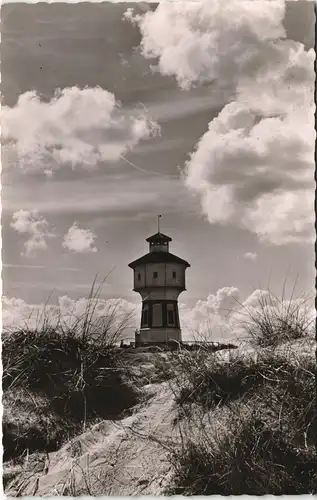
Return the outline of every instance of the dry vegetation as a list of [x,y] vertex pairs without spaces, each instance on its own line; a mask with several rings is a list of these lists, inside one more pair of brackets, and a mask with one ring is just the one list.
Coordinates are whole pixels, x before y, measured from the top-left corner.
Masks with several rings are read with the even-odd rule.
[[49,452],[56,450],[65,442],[99,420],[121,418],[125,411],[133,407],[142,397],[140,389],[136,383],[132,383],[133,374],[121,356],[122,352],[115,346],[130,318],[129,314],[119,318],[116,304],[110,308],[106,317],[95,319],[94,314],[97,302],[98,293],[92,289],[87,306],[82,316],[75,319],[70,326],[65,325],[60,316],[53,328],[46,317],[42,318],[37,328],[31,329],[26,327],[11,331],[5,331],[2,335],[3,395],[4,414],[3,419],[3,434],[4,460],[20,457],[24,452],[31,453],[37,451]]
[[[244,494],[292,494],[317,493],[316,418],[316,400],[315,363],[313,357],[302,357],[296,352],[292,357],[279,354],[261,353],[256,360],[248,358],[232,360],[228,362],[211,360],[210,364],[205,363],[203,371],[197,372],[197,365],[192,361],[186,360],[186,379],[176,395],[183,419],[195,421],[195,425],[182,432],[182,447],[171,453],[171,459],[175,469],[174,482],[170,489],[170,493],[188,495],[215,494],[229,495]],[[214,432],[212,418],[219,418],[222,429]]]
[[256,308],[242,307],[242,314],[246,319],[242,320],[244,328],[252,344],[257,347],[276,347],[282,343],[298,339],[304,339],[311,334],[316,319],[311,317],[311,298],[307,297],[295,298],[295,291],[296,285],[294,285],[290,298],[287,300],[285,296],[285,291],[286,283],[284,283],[281,299],[271,292],[261,294],[258,298],[258,303]]
[[[173,389],[181,418],[196,422],[182,431],[181,446],[171,452],[171,460],[175,469],[174,479],[168,493],[187,495],[219,494],[226,495],[250,494],[254,495],[271,494],[300,494],[317,493],[316,415],[316,364],[311,323],[305,315],[300,300],[285,307],[273,308],[271,298],[260,301],[260,308],[250,316],[245,326],[252,339],[254,348],[252,354],[233,352],[225,359],[209,354],[204,349],[197,353],[182,352],[178,354]],[[212,421],[219,418],[218,428]]]
[[[63,490],[63,494],[134,494],[141,491],[145,493],[194,495],[213,494],[233,495],[242,494],[317,494],[316,415],[316,368],[313,339],[309,322],[292,304],[280,314],[263,303],[263,308],[245,324],[249,332],[253,331],[253,352],[229,351],[211,352],[203,345],[197,352],[180,348],[174,352],[149,352],[145,350],[119,349],[114,346],[114,319],[97,327],[88,316],[73,329],[61,332],[46,326],[34,331],[20,330],[3,335],[4,447],[4,460],[11,460],[10,472],[6,476],[7,483],[17,473],[25,480],[20,468],[15,473],[12,460],[21,461],[21,456],[37,451],[54,454],[55,470],[59,452],[63,457],[67,452],[67,441],[93,439],[88,436],[100,435],[105,421],[124,419],[120,441],[127,459],[118,453],[118,464],[113,466],[113,479],[100,479],[104,470],[104,465],[96,481],[98,466],[77,475]],[[149,490],[149,478],[134,478],[135,456],[142,461],[143,453],[146,458],[145,468],[149,477],[160,474],[169,478],[167,485]],[[130,418],[139,420],[142,429],[153,429],[142,436],[132,432]],[[100,444],[101,455],[97,460],[113,460],[113,452]],[[122,470],[122,477],[132,473],[122,491],[114,482]],[[162,447],[165,464],[163,468],[156,461],[159,455],[157,446]],[[145,396],[147,386],[153,396]],[[84,485],[78,488],[78,475]],[[115,431],[113,435],[114,444],[118,438]],[[47,493],[44,480],[42,493]],[[173,439],[167,434],[172,432],[174,420]],[[151,463],[155,464],[155,471],[151,471]],[[159,427],[161,435],[155,435]],[[168,477],[166,470],[172,470]]]

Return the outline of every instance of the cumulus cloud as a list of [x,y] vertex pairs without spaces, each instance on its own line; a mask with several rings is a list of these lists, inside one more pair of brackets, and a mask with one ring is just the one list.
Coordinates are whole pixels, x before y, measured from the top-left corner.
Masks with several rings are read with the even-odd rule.
[[25,250],[21,254],[27,257],[34,257],[38,251],[42,251],[47,249],[47,239],[54,236],[49,230],[49,223],[39,214],[37,210],[24,210],[22,209],[14,212],[10,226],[20,234],[29,236],[24,245]]
[[[29,328],[40,328],[45,321],[52,325],[79,329],[83,324],[86,312],[89,310],[90,321],[92,330],[109,322],[113,327],[122,323],[127,334],[132,338],[134,329],[140,327],[141,303],[135,304],[121,298],[105,300],[97,297],[89,299],[83,297],[75,300],[66,295],[59,296],[55,305],[29,304],[18,298],[4,296],[2,300],[2,321],[5,329],[28,325]],[[204,300],[199,300],[192,309],[180,304],[180,316],[183,333],[183,337],[188,340],[193,340],[196,332],[206,336],[211,335],[212,340],[218,340],[232,338],[232,331],[229,335],[230,321],[230,316],[234,310],[240,307],[238,302],[239,298],[239,292],[237,288],[231,287],[225,287],[210,295]]]
[[209,294],[206,300],[200,300],[196,303],[195,307],[195,311],[203,317],[211,315],[225,316],[238,306],[239,302],[239,290],[234,287],[223,287],[216,292],[216,294]]
[[79,318],[84,318],[88,310],[90,311],[89,315],[91,318],[92,325],[104,324],[111,323],[111,325],[123,325],[127,328],[135,327],[137,315],[140,310],[140,306],[138,306],[121,298],[116,299],[112,298],[107,300],[96,297],[91,299],[81,298],[74,300],[66,295],[58,298],[58,302],[57,307],[58,313],[67,325],[71,325],[78,321]]
[[313,222],[314,180],[313,157],[314,129],[311,115],[299,111],[294,111],[283,116],[264,117],[236,102],[227,105],[209,125],[209,129],[200,140],[187,165],[185,182],[187,186],[199,192],[202,200],[202,208],[211,223],[225,223],[229,221],[254,232],[262,239],[277,244],[310,240],[313,236]]
[[21,95],[13,108],[2,106],[2,136],[5,144],[11,145],[11,162],[14,154],[21,168],[40,170],[51,176],[53,170],[63,165],[74,167],[92,168],[99,162],[113,162],[119,160],[120,156],[134,147],[140,140],[150,138],[159,131],[158,125],[147,118],[143,112],[134,112],[128,113],[122,109],[112,93],[98,87],[81,89],[77,87],[71,87],[56,91],[54,97],[48,102],[41,100],[40,96],[34,91],[27,92]]
[[[242,0],[235,0],[225,4],[220,0],[210,0],[201,2],[161,2],[155,11],[150,11],[142,15],[133,16],[131,9],[127,10],[126,18],[139,25],[142,37],[141,46],[142,54],[147,58],[158,58],[158,68],[162,74],[175,76],[181,87],[186,89],[197,83],[211,82],[215,80],[220,81],[223,86],[235,84],[248,71],[256,71],[257,61],[263,53],[269,50],[266,42],[284,36],[285,32],[281,24],[284,16],[283,2],[268,0],[264,1]],[[245,51],[248,45],[249,51]]]
[[303,322],[306,326],[314,324],[316,313],[312,300],[305,297],[298,296],[291,299],[277,297],[268,290],[258,289],[254,290],[245,300],[241,301],[239,289],[232,287],[225,287],[220,289],[214,294],[210,294],[206,300],[199,300],[193,307],[189,308],[180,303],[180,316],[184,340],[201,339],[206,339],[220,342],[225,341],[230,342],[251,341],[248,331],[248,327],[252,322],[252,318],[272,318],[272,324],[275,318],[281,318],[300,323],[300,318],[305,318]]
[[238,289],[234,287],[223,287],[214,294],[209,294],[205,300],[198,300],[194,306],[189,308],[180,303],[180,318],[183,330],[183,335],[184,339],[190,340],[197,336],[218,341],[234,337],[235,335],[232,330],[231,318],[235,311],[241,307],[240,300],[240,293]]
[[66,295],[58,298],[57,303],[53,305],[37,304],[29,304],[20,298],[2,296],[2,323],[5,330],[11,330],[18,327],[26,327],[30,329],[39,328],[48,324],[58,329],[64,330],[68,328],[75,330],[80,334],[85,323],[85,318],[89,317],[88,334],[90,335],[102,333],[106,328],[110,335],[115,335],[119,332],[120,336],[132,338],[132,334],[140,315],[140,307],[121,298],[105,300],[97,297],[89,299],[83,298],[75,300]]
[[68,230],[63,239],[62,246],[72,252],[77,253],[86,253],[97,252],[97,248],[93,245],[97,236],[91,231],[92,230],[79,228],[77,222],[74,222],[72,226]]
[[271,295],[269,291],[261,289],[256,289],[251,293],[243,303],[244,308],[247,310],[249,309],[258,307],[261,303],[267,302],[270,300],[274,302],[275,304],[275,298]]
[[14,297],[10,298],[6,296],[2,296],[2,326],[12,326],[23,325],[29,317],[31,313],[30,307],[24,300]]
[[[223,287],[214,294],[209,294],[205,300],[199,300],[192,308],[180,303],[179,308],[183,340],[205,339],[217,342],[237,342],[250,340],[244,327],[246,323],[250,322],[250,317],[270,310],[282,315],[292,310],[296,314],[304,314],[308,324],[310,320],[312,325],[316,314],[315,309],[312,302],[299,297],[298,298],[279,300],[266,290],[257,289],[241,302],[239,289],[233,287]],[[26,325],[30,328],[40,328],[44,321],[55,327],[72,328],[79,332],[83,326],[88,310],[90,319],[89,334],[101,332],[105,327],[114,334],[119,330],[124,338],[134,339],[134,328],[139,328],[141,313],[141,303],[136,304],[122,299],[80,298],[75,300],[66,295],[59,297],[55,305],[46,305],[42,304],[30,305],[18,298],[4,296],[2,300],[2,320],[4,328],[8,329]]]
[[210,122],[207,131],[200,140],[186,165],[183,177],[188,188],[200,194],[203,212],[211,223],[233,223],[254,232],[263,240],[275,244],[313,240],[314,204],[314,78],[314,50],[306,50],[302,43],[287,39],[283,23],[285,8],[285,0],[233,0],[226,2],[219,0],[205,0],[200,2],[161,2],[155,11],[136,16],[129,11],[126,17],[138,25],[142,36],[141,51],[146,58],[156,58],[158,70],[163,74],[174,76],[182,89],[190,89],[193,85],[210,84],[211,93],[220,89],[225,93],[229,102],[215,119]]
[[244,254],[244,258],[249,260],[254,261],[257,259],[257,254],[254,252],[247,252]]

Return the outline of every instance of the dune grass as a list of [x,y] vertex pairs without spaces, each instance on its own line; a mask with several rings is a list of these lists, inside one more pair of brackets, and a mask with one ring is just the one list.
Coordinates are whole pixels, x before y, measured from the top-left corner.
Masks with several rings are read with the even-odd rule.
[[120,316],[115,305],[111,307],[108,314],[101,318],[95,317],[94,313],[97,306],[97,292],[90,294],[86,309],[82,315],[66,325],[61,316],[50,325],[51,318],[43,316],[34,329],[25,327],[2,333],[3,399],[4,408],[3,431],[4,461],[16,457],[25,452],[56,450],[67,439],[86,429],[86,426],[104,418],[120,418],[124,411],[134,406],[141,396],[140,388],[130,381],[129,368],[122,358],[121,353],[116,344],[129,320],[131,315]]
[[187,349],[182,346],[170,353],[163,350],[144,352],[117,348],[116,344],[129,318],[119,318],[117,309],[105,317],[95,319],[94,310],[97,303],[91,300],[83,317],[76,319],[70,327],[59,321],[52,327],[48,321],[41,321],[41,325],[34,329],[21,328],[3,335],[4,446],[5,460],[34,451],[50,451],[58,449],[63,442],[80,433],[99,419],[119,419],[144,396],[140,388],[144,384],[167,382],[173,391],[179,414],[176,420],[182,438],[169,448],[169,459],[174,472],[167,494],[197,495],[214,494],[230,495],[301,494],[317,494],[316,413],[316,360],[312,352],[311,317],[305,315],[299,300],[295,304],[271,302],[266,294],[256,311],[249,309],[249,316],[244,325],[254,347],[251,353],[236,350],[213,352],[202,342],[198,350]]
[[[180,446],[170,450],[170,461],[174,468],[174,478],[166,494],[196,495],[219,494],[223,495],[302,494],[317,494],[316,413],[316,363],[309,326],[312,322],[298,311],[298,304],[274,308],[263,300],[256,316],[252,313],[245,324],[248,333],[252,332],[254,350],[252,354],[241,351],[234,353],[223,359],[204,348],[194,353],[183,350],[175,354],[177,359],[173,389],[180,413],[180,417],[186,424],[192,420],[194,425],[183,427]],[[220,423],[215,432],[215,422],[218,418]]]
[[291,356],[259,354],[258,359],[240,358],[231,363],[217,361],[205,362],[203,370],[197,372],[191,358],[186,364],[185,384],[179,388],[177,401],[181,408],[181,414],[186,420],[197,419],[197,409],[211,421],[216,410],[219,419],[221,407],[226,418],[222,431],[218,435],[206,424],[200,426],[197,436],[193,439],[189,431],[183,435],[181,449],[171,450],[171,461],[175,468],[174,481],[169,493],[188,495],[218,494],[227,495],[250,494],[300,494],[317,493],[316,414],[316,365],[313,357],[302,357],[296,351]]
[[241,303],[241,308],[238,317],[240,316],[241,325],[250,341],[254,346],[263,347],[275,347],[284,342],[294,340],[307,338],[311,335],[315,325],[315,314],[311,314],[313,311],[313,298],[304,294],[300,294],[296,296],[296,281],[293,286],[289,297],[286,296],[286,281],[282,288],[281,298],[269,290],[261,291],[255,308]]
[[295,446],[285,431],[275,429],[268,425],[259,415],[255,413],[229,425],[221,439],[211,440],[207,432],[202,432],[199,442],[189,439],[182,450],[171,455],[171,461],[175,468],[174,482],[167,493],[175,495],[210,495],[214,494],[225,495],[252,495],[313,494],[317,494],[317,464],[316,451],[313,446],[305,447]]

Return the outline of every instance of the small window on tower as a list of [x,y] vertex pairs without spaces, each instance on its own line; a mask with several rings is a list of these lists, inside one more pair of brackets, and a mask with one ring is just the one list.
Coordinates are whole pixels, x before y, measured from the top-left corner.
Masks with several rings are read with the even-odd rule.
[[172,276],[173,274],[173,279],[176,279],[176,271],[173,271]]
[[139,282],[141,279],[141,275],[142,274],[138,273],[138,278]]
[[155,280],[158,276],[158,272],[153,272],[153,277]]

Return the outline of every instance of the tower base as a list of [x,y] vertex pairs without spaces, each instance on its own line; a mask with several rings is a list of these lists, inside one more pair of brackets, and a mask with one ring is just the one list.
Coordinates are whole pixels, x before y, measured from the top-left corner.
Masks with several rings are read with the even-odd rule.
[[175,341],[180,342],[182,341],[181,334],[181,330],[174,328],[157,328],[153,329],[149,328],[140,329],[138,334],[136,334],[135,340],[136,344],[158,344],[160,343],[165,344],[171,341]]

